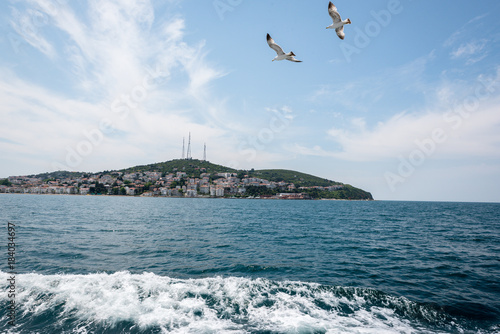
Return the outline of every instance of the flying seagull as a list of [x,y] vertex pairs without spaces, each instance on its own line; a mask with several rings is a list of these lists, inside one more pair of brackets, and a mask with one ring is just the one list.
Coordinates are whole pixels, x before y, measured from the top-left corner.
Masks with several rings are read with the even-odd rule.
[[294,58],[295,54],[293,52],[285,53],[284,52],[282,48],[279,45],[278,46],[268,33],[267,35],[267,42],[270,47],[271,48],[275,51],[276,51],[277,55],[272,61],[276,60],[278,61],[286,59],[287,60],[294,62],[303,62]]
[[343,40],[345,36],[344,29],[343,25],[347,24],[351,24],[351,22],[349,18],[345,19],[347,20],[342,20],[340,15],[335,5],[330,1],[329,3],[328,10],[329,14],[333,20],[333,24],[325,28],[328,29],[335,29],[337,34],[339,38]]

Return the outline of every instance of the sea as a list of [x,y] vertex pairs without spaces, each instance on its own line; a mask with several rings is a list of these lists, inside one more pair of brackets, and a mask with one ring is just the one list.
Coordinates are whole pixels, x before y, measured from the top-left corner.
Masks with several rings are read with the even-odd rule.
[[[0,244],[3,251],[0,257],[0,333],[380,333],[500,333],[500,203],[434,202],[162,198],[95,196],[0,194]],[[8,226],[14,227],[14,237],[9,236]]]

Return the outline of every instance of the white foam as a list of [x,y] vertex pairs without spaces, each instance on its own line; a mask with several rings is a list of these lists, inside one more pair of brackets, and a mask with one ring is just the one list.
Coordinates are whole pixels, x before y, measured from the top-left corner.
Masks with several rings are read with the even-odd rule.
[[[58,321],[71,320],[78,324],[81,333],[95,324],[110,327],[125,321],[133,323],[140,330],[158,326],[168,333],[245,333],[250,331],[265,330],[283,333],[307,333],[314,332],[337,333],[430,333],[424,329],[417,329],[409,320],[398,317],[391,308],[369,306],[363,296],[356,294],[351,298],[336,295],[332,290],[322,289],[319,285],[296,282],[279,282],[262,279],[252,279],[233,277],[219,277],[185,280],[159,276],[151,273],[137,275],[126,272],[119,272],[112,274],[99,273],[84,275],[53,275],[25,274],[17,276],[17,302],[26,316],[40,315],[49,310],[55,310],[59,304],[63,309],[58,315]],[[338,309],[340,304],[349,309],[348,315]],[[0,280],[6,282],[7,274],[0,272]],[[6,301],[7,293],[1,292],[0,301]],[[318,307],[318,301],[329,307],[325,308]]]

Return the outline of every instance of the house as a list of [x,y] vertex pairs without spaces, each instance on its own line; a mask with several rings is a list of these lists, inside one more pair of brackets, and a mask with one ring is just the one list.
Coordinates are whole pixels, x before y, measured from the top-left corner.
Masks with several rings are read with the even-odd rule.
[[222,187],[216,187],[215,190],[215,196],[218,197],[223,197],[224,195],[224,188]]
[[185,194],[185,197],[197,197],[197,192],[196,190],[188,189]]
[[307,195],[303,193],[280,193],[278,196],[279,199],[306,199],[307,197]]
[[135,195],[135,191],[136,189],[132,187],[131,188],[127,186],[126,188],[125,186],[126,195],[133,196]]
[[200,185],[200,193],[205,194],[209,194],[210,192],[210,186],[206,185],[202,185],[201,187]]

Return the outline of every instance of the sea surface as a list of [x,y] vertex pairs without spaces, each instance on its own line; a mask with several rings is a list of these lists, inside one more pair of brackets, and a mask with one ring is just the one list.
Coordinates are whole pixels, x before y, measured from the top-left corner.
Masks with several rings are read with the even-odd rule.
[[[296,201],[274,200],[142,198],[93,196],[32,195],[1,194],[0,199],[0,242],[4,255],[0,259],[0,333],[462,333],[500,333],[500,203],[472,203],[361,201]],[[16,225],[15,248],[15,326],[8,324],[9,288],[10,270],[7,265],[8,222]]]

